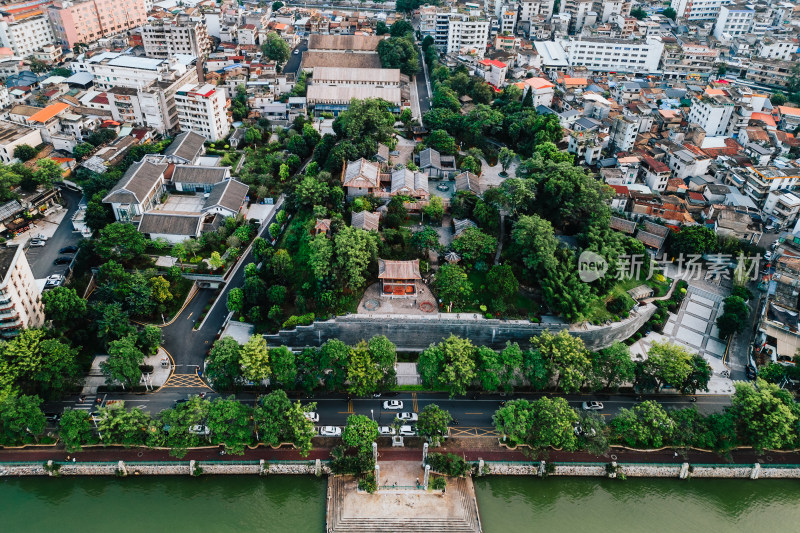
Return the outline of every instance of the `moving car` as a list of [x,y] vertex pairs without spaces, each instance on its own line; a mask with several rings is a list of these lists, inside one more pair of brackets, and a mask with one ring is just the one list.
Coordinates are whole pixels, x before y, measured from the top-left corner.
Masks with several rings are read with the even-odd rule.
[[294,56],[295,55],[299,53],[299,49],[295,49],[293,52]]
[[414,427],[409,425],[403,425],[400,429],[399,434],[402,436],[416,436],[416,431]]
[[380,426],[378,429],[380,435],[385,436],[393,436],[395,433],[395,429],[390,426]]
[[76,246],[68,246],[61,248],[58,253],[65,254],[69,254],[76,253],[78,249]]
[[60,256],[54,260],[54,264],[57,265],[67,264],[71,263],[72,259],[72,258],[64,256]]
[[583,402],[581,407],[585,410],[603,410],[604,406],[602,402],[592,401],[588,402]]
[[313,422],[319,422],[319,414],[316,412],[304,412],[304,416],[309,420]]
[[409,412],[401,412],[403,413],[398,413],[397,418],[397,419],[405,421],[414,422],[418,421],[418,417],[417,413]]
[[46,245],[46,241],[41,239],[31,239],[29,242],[29,246],[32,247],[42,247]]
[[383,402],[383,409],[388,410],[399,410],[403,408],[403,402],[398,400],[388,400]]
[[324,426],[320,428],[320,435],[328,437],[340,437],[342,433],[342,429],[340,427],[332,426]]

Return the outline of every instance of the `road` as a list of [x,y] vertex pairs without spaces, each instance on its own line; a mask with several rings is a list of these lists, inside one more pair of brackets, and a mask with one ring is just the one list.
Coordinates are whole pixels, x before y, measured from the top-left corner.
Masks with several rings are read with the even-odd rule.
[[[355,398],[349,401],[344,394],[328,394],[317,397],[294,396],[304,403],[315,402],[320,419],[318,425],[344,426],[350,414],[360,414],[373,418],[381,425],[389,425],[399,411],[420,412],[427,404],[435,404],[449,412],[458,423],[456,431],[466,431],[470,429],[477,429],[484,434],[491,433],[493,428],[492,417],[503,401],[519,398],[524,398],[532,401],[548,395],[544,393],[522,393],[502,397],[498,394],[480,394],[476,397],[463,397],[449,398],[445,393],[399,393],[379,398]],[[203,388],[189,389],[184,388],[172,390],[165,388],[155,394],[142,395],[130,394],[118,394],[108,395],[107,400],[124,399],[129,406],[139,406],[154,414],[163,409],[172,407],[175,400],[186,397],[187,389],[191,393],[207,392],[210,399],[223,396]],[[699,395],[694,403],[684,395],[645,395],[643,399],[655,399],[667,409],[673,409],[694,406],[703,414],[718,412],[730,404],[730,397],[723,395]],[[571,406],[580,410],[584,401],[598,400],[604,404],[604,409],[598,413],[606,417],[616,414],[623,408],[630,408],[639,403],[633,395],[615,394],[604,394],[582,395],[565,395]],[[383,403],[387,400],[399,400],[403,402],[403,409],[397,411],[383,410]],[[237,394],[239,400],[249,405],[254,405],[256,398],[254,393]]]
[[[26,255],[32,270],[35,279],[41,279],[53,274],[65,274],[68,265],[54,265],[53,261],[62,254],[58,252],[61,248],[71,245],[77,245],[82,239],[81,235],[72,231],[71,217],[76,211],[81,198],[81,194],[62,187],[61,195],[66,204],[67,213],[53,235],[47,240],[47,244],[43,247],[31,247],[26,250]],[[42,229],[43,225],[52,223],[39,221],[36,228],[31,230],[31,234],[38,234]]]
[[424,65],[424,57],[420,51],[419,53],[420,68],[415,77],[416,87],[419,100],[419,105],[422,116],[431,109],[431,96],[428,91],[427,78],[427,69]]
[[[292,52],[287,62],[284,66],[283,71],[285,73],[297,73],[298,69],[299,69],[303,53],[308,49],[308,39],[302,39]],[[300,50],[296,55],[294,52],[295,50]]]

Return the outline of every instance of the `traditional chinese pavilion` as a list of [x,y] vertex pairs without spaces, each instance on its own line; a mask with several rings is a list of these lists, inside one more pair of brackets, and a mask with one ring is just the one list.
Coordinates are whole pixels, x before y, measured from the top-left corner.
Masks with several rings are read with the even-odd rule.
[[381,296],[393,298],[403,298],[416,297],[418,293],[417,281],[422,279],[419,268],[419,260],[405,261],[386,260],[378,259],[379,273],[378,277],[381,284]]

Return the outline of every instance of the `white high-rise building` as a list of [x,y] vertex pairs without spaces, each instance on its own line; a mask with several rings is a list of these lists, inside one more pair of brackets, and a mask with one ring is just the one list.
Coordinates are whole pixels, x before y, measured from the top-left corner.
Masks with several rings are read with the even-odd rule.
[[721,6],[713,32],[714,37],[720,40],[725,40],[727,36],[734,38],[746,34],[750,31],[755,11],[746,5],[726,5]]
[[211,51],[211,43],[204,21],[191,19],[188,15],[179,15],[174,20],[156,20],[143,26],[141,34],[145,53],[148,57],[165,58],[178,54],[192,55],[196,57],[204,57]]
[[448,53],[476,55],[476,57],[483,58],[487,48],[489,32],[490,21],[481,16],[462,14],[450,15],[448,31],[446,52]]
[[707,90],[706,93],[697,97],[692,97],[692,105],[688,117],[689,124],[698,124],[706,133],[706,137],[722,136],[726,135],[728,131],[728,126],[735,108],[734,102],[724,94],[716,94],[716,90],[710,94]]
[[519,22],[530,22],[534,17],[543,16],[549,21],[553,14],[555,0],[523,0],[518,4],[519,8]]
[[0,18],[0,44],[4,47],[10,48],[16,56],[26,58],[43,47],[55,42],[54,34],[48,18],[42,15],[16,20],[11,16]]
[[17,245],[0,248],[0,337],[10,338],[20,333],[22,329],[41,326],[44,322],[44,311],[40,296],[40,292],[22,246]]
[[227,113],[227,97],[224,91],[210,84],[202,85],[188,85],[180,88],[175,95],[180,129],[184,131],[193,131],[205,137],[210,141],[214,142],[226,138],[230,131],[230,119]]
[[687,20],[702,20],[715,19],[719,13],[719,8],[727,4],[731,4],[731,0],[672,0],[671,6],[678,15],[679,18],[684,18]]
[[561,43],[566,54],[570,66],[584,66],[591,71],[618,72],[655,72],[658,68],[664,45],[659,38],[649,38],[645,40],[631,40],[600,38],[587,38],[571,38]]

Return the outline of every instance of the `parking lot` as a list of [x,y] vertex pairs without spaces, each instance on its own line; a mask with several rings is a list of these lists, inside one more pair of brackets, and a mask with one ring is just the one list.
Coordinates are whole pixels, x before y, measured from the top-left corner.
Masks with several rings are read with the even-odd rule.
[[82,239],[81,235],[72,231],[71,217],[76,211],[81,195],[75,192],[63,189],[62,196],[66,203],[66,211],[62,210],[36,222],[36,227],[17,238],[24,241],[27,247],[27,241],[40,234],[46,235],[47,239],[45,246],[27,248],[26,254],[34,276],[38,280],[43,279],[53,274],[66,274],[69,264],[55,265],[54,261],[60,256],[71,257],[75,254],[60,254],[59,250],[68,246],[77,246]]

